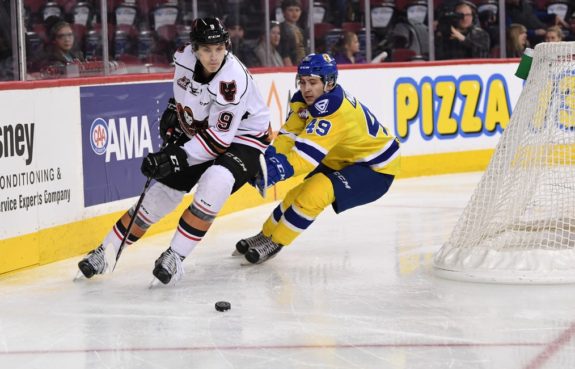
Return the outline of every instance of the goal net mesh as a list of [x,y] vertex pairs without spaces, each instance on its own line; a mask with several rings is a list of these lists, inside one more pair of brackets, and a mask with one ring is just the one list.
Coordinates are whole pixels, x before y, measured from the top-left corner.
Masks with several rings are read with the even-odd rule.
[[536,46],[531,69],[510,121],[499,142],[488,166],[448,240],[434,256],[434,271],[441,276],[458,279],[500,283],[564,283],[575,282],[575,42],[543,43]]

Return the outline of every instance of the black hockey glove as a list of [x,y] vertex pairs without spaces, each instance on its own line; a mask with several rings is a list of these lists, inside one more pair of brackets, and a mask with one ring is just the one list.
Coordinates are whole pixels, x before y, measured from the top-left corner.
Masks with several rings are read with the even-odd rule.
[[155,179],[160,179],[181,171],[189,166],[187,162],[187,154],[181,147],[174,145],[168,145],[157,153],[149,153],[144,159],[141,166],[141,172],[147,177],[151,177]]
[[169,98],[168,105],[161,117],[160,122],[160,135],[163,141],[163,142],[167,142],[169,138],[173,135],[178,128],[179,124],[177,108],[176,107],[176,103],[174,98]]

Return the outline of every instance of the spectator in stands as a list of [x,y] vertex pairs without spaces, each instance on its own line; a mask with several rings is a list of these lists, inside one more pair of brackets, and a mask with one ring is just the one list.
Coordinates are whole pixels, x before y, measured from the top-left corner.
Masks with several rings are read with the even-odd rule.
[[75,48],[75,37],[71,25],[67,22],[63,20],[58,20],[49,28],[50,42],[47,48],[43,66],[48,75],[53,75],[66,74],[66,66],[73,64],[78,64],[85,61],[82,52]]
[[337,65],[346,64],[357,64],[366,63],[366,61],[359,51],[360,51],[360,45],[358,37],[356,33],[349,31],[345,31],[335,46],[333,55]]
[[524,25],[527,29],[527,36],[531,44],[535,45],[543,40],[546,33],[546,28],[550,25],[560,25],[566,27],[568,26],[566,22],[558,16],[554,14],[548,14],[548,18],[543,21],[538,18],[533,8],[528,0],[506,0],[506,8],[507,24],[516,23]]
[[284,22],[280,23],[280,33],[281,35],[279,48],[279,52],[283,59],[284,65],[289,66],[298,65],[301,60],[306,56],[306,49],[307,41],[304,35],[304,30],[297,25],[302,13],[302,6],[300,0],[282,0],[281,7],[284,18]]
[[506,48],[507,46],[506,55],[509,58],[514,58],[522,56],[526,48],[529,47],[529,42],[527,36],[527,28],[520,24],[512,24],[507,28],[506,35]]
[[[500,55],[495,55],[495,51],[499,49],[499,29],[498,18],[496,13],[493,8],[486,7],[481,11],[478,12],[478,16],[479,26],[488,33],[490,37],[491,55],[493,57],[497,57]],[[486,4],[497,4],[496,0],[481,0]]]
[[561,42],[563,39],[563,33],[561,27],[557,26],[551,26],[546,29],[545,42]]
[[252,46],[247,43],[245,39],[245,30],[242,23],[238,17],[231,17],[226,19],[225,23],[228,31],[231,43],[231,52],[240,59],[245,66],[250,67],[259,66],[259,60]]
[[435,37],[436,56],[437,60],[450,59],[479,58],[485,58],[489,56],[490,46],[490,41],[488,33],[475,24],[477,15],[474,3],[465,0],[461,0],[455,7],[454,12],[445,19],[440,21],[440,25],[437,29]]
[[255,53],[257,57],[259,62],[258,66],[275,67],[280,67],[284,66],[283,60],[281,56],[278,51],[278,47],[281,39],[279,22],[273,20],[270,24],[270,42],[269,53],[269,63],[266,58],[266,54],[265,35],[262,35],[255,50]]

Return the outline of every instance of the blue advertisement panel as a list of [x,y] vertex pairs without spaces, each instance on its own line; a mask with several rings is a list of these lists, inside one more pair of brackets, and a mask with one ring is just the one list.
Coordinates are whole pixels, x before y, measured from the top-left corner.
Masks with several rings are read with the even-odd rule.
[[140,194],[146,179],[140,172],[140,166],[143,158],[150,152],[156,151],[161,144],[159,133],[159,120],[172,94],[172,82],[144,84],[80,87],[81,101],[82,147],[84,187],[84,206],[86,207],[136,196]]

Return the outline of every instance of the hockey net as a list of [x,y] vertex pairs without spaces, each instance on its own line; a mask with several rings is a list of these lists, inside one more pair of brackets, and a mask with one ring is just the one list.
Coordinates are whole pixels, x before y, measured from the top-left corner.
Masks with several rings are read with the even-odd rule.
[[434,257],[434,271],[440,276],[455,279],[500,283],[575,283],[575,42],[543,43],[536,46],[531,70],[508,125],[498,143],[488,166],[450,237]]

